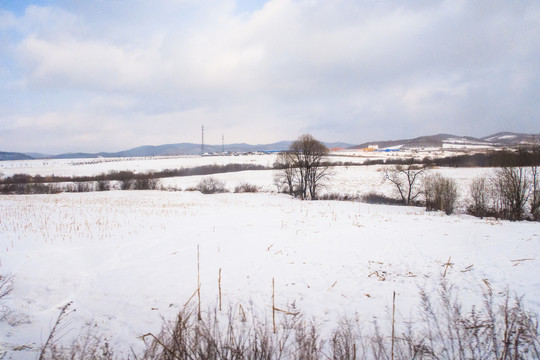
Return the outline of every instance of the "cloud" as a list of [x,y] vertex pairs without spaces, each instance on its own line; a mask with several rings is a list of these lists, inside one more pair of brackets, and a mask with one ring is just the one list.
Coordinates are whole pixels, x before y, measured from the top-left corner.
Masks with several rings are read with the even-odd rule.
[[[51,136],[61,127],[65,138],[78,138],[79,142],[65,144],[64,148],[77,152],[76,146],[95,149],[187,141],[198,142],[201,123],[217,134],[215,142],[219,144],[222,132],[232,142],[260,143],[295,138],[304,131],[324,140],[358,143],[375,138],[388,139],[442,132],[479,136],[502,130],[540,132],[535,116],[540,110],[535,94],[540,90],[540,71],[536,63],[540,55],[540,6],[535,2],[477,2],[459,1],[407,2],[272,0],[249,6],[243,2],[210,0],[198,1],[107,1],[77,2],[58,0],[51,6],[29,6],[20,17],[9,11],[0,11],[0,25],[7,30],[0,37],[6,60],[0,60],[0,96],[0,139],[18,150],[35,151],[36,142],[25,142],[25,130],[40,129]],[[109,126],[90,130],[83,124],[95,118]],[[16,141],[6,142],[8,130],[20,137]],[[52,113],[60,123],[47,124]],[[46,150],[48,138],[42,141],[39,150]]]
[[27,79],[30,84],[34,83],[41,87],[67,87],[91,89],[98,91],[125,90],[131,89],[144,88],[156,80],[156,69],[155,65],[159,65],[159,60],[153,58],[153,52],[142,49],[123,48],[104,43],[92,41],[82,41],[72,38],[65,38],[55,41],[46,41],[31,35],[21,42],[17,50],[20,57],[27,66],[29,70]]

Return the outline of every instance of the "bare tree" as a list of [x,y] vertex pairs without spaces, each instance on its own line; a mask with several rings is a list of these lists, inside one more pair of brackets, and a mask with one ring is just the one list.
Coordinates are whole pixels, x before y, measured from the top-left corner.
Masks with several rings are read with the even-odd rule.
[[282,191],[293,195],[295,190],[294,186],[296,179],[296,170],[293,157],[289,151],[285,151],[278,154],[274,167],[280,170],[275,174],[274,178],[274,182],[278,188],[278,191]]
[[395,186],[402,200],[405,205],[409,205],[422,193],[421,182],[423,177],[429,168],[425,166],[414,164],[412,158],[407,165],[398,164],[386,168],[384,172],[384,180],[389,181]]
[[525,206],[529,198],[531,191],[529,173],[529,169],[524,167],[519,167],[501,166],[495,170],[492,179],[493,188],[496,196],[498,211],[503,218],[514,220],[520,220],[523,216]]
[[289,193],[298,196],[302,199],[316,199],[318,191],[323,180],[329,175],[328,170],[328,165],[324,162],[329,151],[327,147],[321,142],[315,139],[310,134],[306,134],[299,137],[296,141],[292,143],[288,151],[280,154],[276,163],[276,165],[280,170],[275,179],[277,183],[280,183],[286,187]]
[[488,211],[488,202],[491,197],[491,190],[489,186],[489,183],[485,177],[476,177],[472,182],[469,189],[472,202],[469,208],[469,213],[475,216],[482,218],[487,215]]

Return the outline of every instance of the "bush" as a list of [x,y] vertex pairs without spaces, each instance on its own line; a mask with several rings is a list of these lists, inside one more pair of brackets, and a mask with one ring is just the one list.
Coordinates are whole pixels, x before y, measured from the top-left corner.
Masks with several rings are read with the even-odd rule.
[[211,177],[205,177],[197,184],[196,189],[202,193],[207,194],[222,193],[227,191],[225,188],[225,184],[221,180]]
[[97,183],[97,188],[96,186],[97,191],[109,191],[110,189],[110,182],[106,180],[98,180]]
[[[20,184],[16,184],[17,188],[17,194],[56,194],[61,192],[61,189],[53,184],[31,183],[24,185]],[[22,190],[21,186],[25,187],[22,192],[18,192]]]
[[157,189],[159,184],[159,180],[154,178],[150,178],[144,177],[142,178],[136,179],[134,183],[134,189],[137,190],[155,190]]
[[424,187],[425,203],[427,211],[434,210],[439,210],[443,211],[448,215],[453,213],[458,194],[457,183],[452,179],[444,177],[439,174],[435,174],[427,177],[424,181]]
[[234,191],[236,192],[234,193],[256,193],[260,191],[260,187],[258,186],[246,183],[243,183],[243,184],[236,186]]
[[495,201],[495,210],[502,218],[517,221],[522,219],[525,211],[524,207],[526,205],[531,192],[531,186],[528,169],[521,167],[514,167],[502,166],[494,170],[491,180]]
[[490,211],[488,209],[488,201],[491,196],[490,192],[491,192],[488,181],[485,177],[478,177],[472,181],[469,188],[471,203],[468,208],[467,212],[472,215],[482,218],[485,216],[487,216]]
[[322,195],[321,195],[316,199],[319,200],[328,200],[347,201],[356,201],[360,198],[359,197],[355,195],[344,194],[334,193],[326,193]]
[[112,178],[117,180],[119,184],[121,190],[130,190],[134,182],[135,175],[133,172],[129,171],[122,171],[118,172],[111,172],[110,175]]
[[5,184],[1,186],[1,192],[4,194],[24,194],[25,189],[25,185],[23,184]]
[[86,182],[79,182],[75,184],[75,191],[80,193],[81,192],[89,192],[93,191],[93,186],[90,184]]
[[361,201],[370,204],[393,205],[403,205],[403,201],[399,199],[394,198],[375,192],[370,192],[361,196]]

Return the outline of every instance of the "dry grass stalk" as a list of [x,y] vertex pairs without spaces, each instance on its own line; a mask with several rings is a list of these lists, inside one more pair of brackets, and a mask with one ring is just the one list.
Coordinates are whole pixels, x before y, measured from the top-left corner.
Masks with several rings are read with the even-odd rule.
[[445,269],[443,276],[443,278],[445,278],[447,273],[448,268],[451,266],[453,266],[453,263],[450,262],[451,258],[451,256],[450,256],[447,263],[443,264],[443,266],[446,266]]
[[[69,347],[60,347],[58,335],[49,341],[42,360],[95,359],[110,360],[130,358],[152,360],[200,359],[204,360],[233,359],[273,360],[282,359],[411,359],[510,359],[535,360],[540,358],[540,346],[537,316],[523,308],[522,298],[511,299],[508,289],[503,297],[493,297],[487,290],[483,307],[472,307],[470,311],[464,310],[457,297],[458,293],[444,279],[435,299],[423,290],[421,291],[422,303],[420,313],[407,321],[396,323],[396,291],[393,292],[392,313],[392,338],[381,335],[387,332],[380,332],[377,322],[366,329],[367,323],[359,323],[358,319],[344,318],[331,333],[330,337],[320,337],[321,323],[306,321],[303,315],[284,318],[282,326],[276,327],[274,334],[265,318],[262,323],[255,313],[248,317],[240,304],[241,318],[230,309],[227,317],[218,316],[216,307],[199,321],[195,315],[198,306],[193,303],[188,307],[180,310],[175,322],[166,323],[159,334],[147,333],[140,337],[147,347],[143,354],[116,357],[106,341],[94,333],[79,338]],[[53,332],[65,332],[65,320],[60,325],[54,328]],[[290,311],[298,311],[294,305]],[[273,311],[282,311],[274,307]]]
[[291,312],[277,308],[278,307],[274,307],[274,309],[275,311],[283,313],[287,315],[295,316],[300,314],[300,312]]
[[186,302],[184,305],[185,308],[193,298],[198,293],[199,289],[197,289]]
[[487,278],[486,280],[485,278],[483,279],[482,280],[487,287],[489,295],[492,295],[493,294],[493,290],[490,283]]
[[176,359],[182,360],[181,359],[178,355],[177,355],[164,344],[163,343],[160,339],[151,333],[148,333],[141,336],[140,335],[140,339],[141,339],[145,342],[147,337],[152,337],[154,342],[155,342],[158,344],[172,356]]
[[197,247],[197,285],[198,305],[198,319],[199,321],[202,320],[201,311],[201,307],[200,284],[200,259],[199,244]]
[[532,261],[536,259],[533,258],[525,258],[521,259],[511,260],[511,262],[515,262],[528,261]]
[[218,284],[219,298],[219,311],[222,311],[222,302],[221,285],[221,267],[219,270]]
[[272,280],[272,315],[273,327],[273,331],[274,335],[276,333],[275,314],[276,309],[275,306],[275,282],[273,277]]
[[336,280],[330,287],[330,289],[329,287],[327,291],[329,291],[336,285],[338,281]]
[[394,348],[395,330],[395,300],[396,294],[394,290],[393,295],[393,303],[392,322],[392,332],[391,337],[392,335],[391,344],[391,359],[393,360],[394,358]]
[[246,314],[241,304],[239,304],[239,310],[242,316],[242,322],[246,322],[247,320]]
[[60,329],[59,327],[62,320],[66,318],[72,311],[68,312],[69,307],[72,305],[72,302],[69,302],[62,307],[55,323],[45,343],[40,352],[39,360],[47,359],[47,350],[52,347],[54,347],[54,342],[55,342],[54,338],[57,333]]

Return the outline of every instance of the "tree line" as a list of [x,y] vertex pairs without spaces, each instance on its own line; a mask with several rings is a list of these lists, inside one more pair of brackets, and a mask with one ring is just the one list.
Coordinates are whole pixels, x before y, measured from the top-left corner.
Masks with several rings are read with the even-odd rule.
[[[49,193],[62,192],[59,188],[49,184],[68,183],[74,183],[73,188],[68,188],[69,191],[81,192],[92,191],[103,191],[110,190],[110,181],[116,181],[121,190],[149,190],[157,188],[158,179],[162,178],[204,175],[252,170],[265,170],[270,169],[266,166],[251,164],[237,164],[215,165],[216,164],[187,168],[167,169],[159,171],[153,171],[142,173],[137,173],[128,170],[118,171],[113,171],[92,176],[48,176],[21,174],[15,174],[0,180],[0,191],[5,194],[22,194]],[[95,186],[89,184],[94,182]]]

